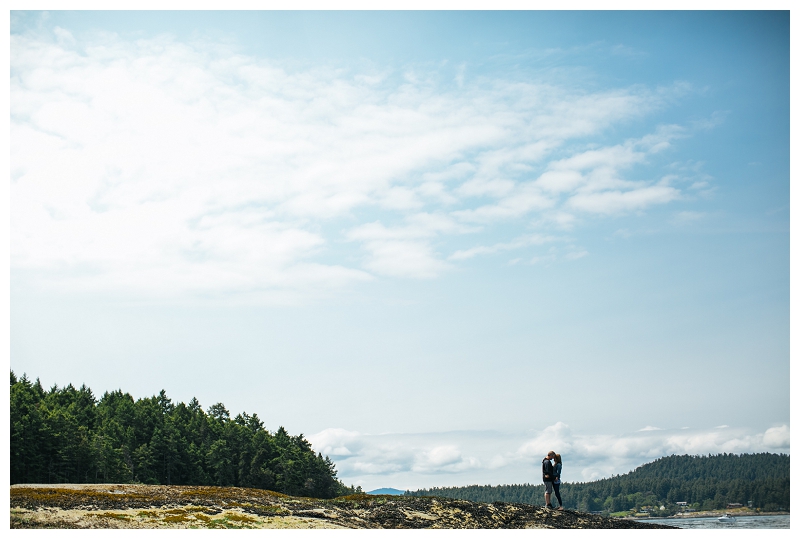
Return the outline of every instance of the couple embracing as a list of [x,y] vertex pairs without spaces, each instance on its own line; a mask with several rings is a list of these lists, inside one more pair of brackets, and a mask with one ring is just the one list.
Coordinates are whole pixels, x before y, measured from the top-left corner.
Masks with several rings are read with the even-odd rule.
[[557,510],[563,510],[562,500],[559,492],[561,481],[560,479],[562,466],[561,461],[561,456],[553,451],[549,451],[547,455],[542,462],[543,481],[545,486],[545,496],[546,508],[553,509],[551,502],[551,495],[554,490],[559,504]]

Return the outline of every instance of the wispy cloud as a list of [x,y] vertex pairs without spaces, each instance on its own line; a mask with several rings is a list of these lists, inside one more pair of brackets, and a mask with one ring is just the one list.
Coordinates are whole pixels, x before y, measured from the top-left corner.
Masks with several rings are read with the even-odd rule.
[[[624,179],[623,172],[667,147],[684,132],[677,126],[654,127],[651,135],[605,147],[566,146],[566,142],[600,134],[619,123],[648,114],[686,91],[683,87],[649,89],[639,86],[588,92],[582,88],[464,76],[460,68],[457,88],[437,84],[434,74],[412,68],[402,73],[288,67],[204,43],[182,43],[167,36],[128,42],[111,34],[78,39],[67,28],[11,36],[11,254],[15,273],[56,289],[107,290],[165,297],[187,294],[230,294],[253,297],[331,290],[379,276],[430,278],[440,276],[460,260],[515,248],[515,239],[453,251],[446,239],[513,220],[536,217],[566,229],[576,226],[576,214],[609,215],[635,211],[681,199],[680,187]],[[338,247],[352,241],[361,248],[362,257],[342,256]]]
[[541,245],[554,241],[558,238],[552,236],[536,234],[516,238],[510,242],[496,244],[489,246],[477,246],[469,249],[457,251],[448,257],[451,260],[462,260],[472,258],[479,255],[492,254],[505,251],[513,250],[532,245]]
[[449,268],[450,264],[442,261],[440,256],[435,253],[431,242],[440,234],[460,234],[472,232],[477,229],[460,224],[447,215],[419,213],[408,216],[403,226],[387,227],[379,222],[368,223],[352,229],[346,235],[348,240],[361,242],[368,254],[364,266],[377,274],[399,277],[423,278],[433,278]]
[[617,435],[576,433],[566,424],[559,422],[540,431],[526,434],[477,431],[407,434],[367,434],[341,429],[328,429],[308,437],[315,449],[331,456],[344,482],[359,484],[368,489],[384,486],[413,489],[427,487],[478,484],[540,483],[539,462],[550,449],[559,452],[565,461],[565,481],[588,481],[630,471],[640,465],[666,455],[771,452],[789,452],[790,434],[788,425],[775,426],[761,433],[738,428],[681,429],[673,430],[647,426],[636,432]]

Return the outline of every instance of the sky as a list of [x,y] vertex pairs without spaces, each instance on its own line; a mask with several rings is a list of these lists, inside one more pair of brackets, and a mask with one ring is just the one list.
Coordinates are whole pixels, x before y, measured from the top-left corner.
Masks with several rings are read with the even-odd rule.
[[118,388],[142,399],[165,389],[174,402],[223,403],[233,413],[257,413],[271,431],[283,426],[333,458],[342,481],[369,489],[539,482],[538,463],[550,448],[563,454],[565,481],[585,481],[616,474],[669,454],[790,452],[789,214],[789,13],[785,11],[564,12],[12,11],[10,30],[10,368],[46,385],[87,384],[97,395]]

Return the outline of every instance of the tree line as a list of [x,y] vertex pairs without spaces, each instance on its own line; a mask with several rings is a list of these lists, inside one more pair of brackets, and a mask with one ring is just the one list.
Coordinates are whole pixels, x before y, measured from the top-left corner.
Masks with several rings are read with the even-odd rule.
[[[641,466],[629,473],[591,482],[563,483],[560,489],[565,508],[606,513],[647,510],[655,516],[666,516],[684,509],[676,502],[686,502],[687,506],[699,510],[725,509],[729,503],[738,503],[767,511],[789,510],[789,455],[761,453],[740,455],[728,454],[701,456],[669,456]],[[543,486],[527,484],[450,487],[423,489],[406,493],[415,496],[438,496],[482,502],[504,501],[541,505],[543,501]]]
[[38,379],[32,383],[24,374],[19,378],[11,371],[10,409],[11,445],[11,483],[130,483],[233,486],[266,489],[297,496],[328,498],[359,492],[360,488],[347,487],[337,478],[334,464],[328,457],[314,451],[303,435],[292,436],[282,427],[273,433],[267,431],[256,414],[241,413],[232,418],[222,403],[213,404],[205,412],[194,397],[189,403],[173,403],[163,389],[157,396],[135,400],[131,395],[120,390],[105,392],[98,400],[85,384],[77,389],[71,384],[44,390]]

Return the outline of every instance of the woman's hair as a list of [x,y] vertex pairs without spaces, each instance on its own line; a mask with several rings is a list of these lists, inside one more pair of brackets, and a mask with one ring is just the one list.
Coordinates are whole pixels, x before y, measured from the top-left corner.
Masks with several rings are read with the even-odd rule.
[[556,453],[554,457],[555,463],[560,463],[562,462],[561,455],[557,453]]

